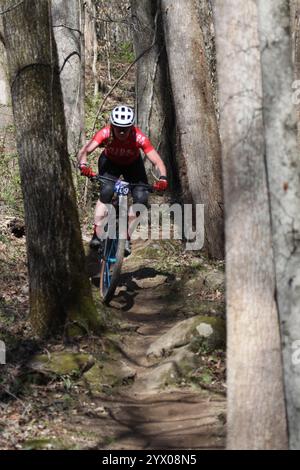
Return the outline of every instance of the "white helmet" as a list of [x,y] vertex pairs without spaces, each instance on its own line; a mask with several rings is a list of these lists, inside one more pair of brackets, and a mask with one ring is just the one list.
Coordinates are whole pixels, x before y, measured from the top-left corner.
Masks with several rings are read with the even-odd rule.
[[135,119],[134,112],[132,108],[125,105],[120,105],[113,109],[111,113],[110,120],[113,125],[120,127],[129,127],[133,125]]

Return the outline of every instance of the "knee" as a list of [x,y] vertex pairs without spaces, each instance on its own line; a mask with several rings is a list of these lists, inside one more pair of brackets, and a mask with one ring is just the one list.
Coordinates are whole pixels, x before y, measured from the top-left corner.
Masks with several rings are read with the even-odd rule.
[[133,203],[136,204],[141,204],[147,207],[148,205],[149,192],[146,189],[137,187],[133,192],[132,197],[133,195]]
[[100,201],[105,204],[107,204],[111,202],[114,192],[114,186],[109,184],[106,184],[102,186],[100,193]]

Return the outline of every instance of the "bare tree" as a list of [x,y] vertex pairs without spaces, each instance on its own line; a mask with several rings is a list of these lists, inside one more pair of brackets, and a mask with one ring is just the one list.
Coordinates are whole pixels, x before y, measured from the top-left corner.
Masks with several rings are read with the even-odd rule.
[[179,157],[182,163],[181,172],[181,179],[185,180],[186,200],[191,199],[195,203],[201,203],[205,205],[205,233],[206,247],[209,255],[215,258],[223,258],[224,254],[223,229],[223,202],[221,172],[221,148],[213,97],[210,75],[205,54],[203,36],[200,25],[196,0],[162,0],[162,10],[166,44],[170,74],[180,145]]
[[84,68],[84,15],[82,9],[82,0],[52,0],[53,30],[58,52],[61,84],[64,102],[64,106],[68,137],[68,149],[71,154],[77,153],[78,149],[82,146],[84,139]]
[[86,66],[89,67],[92,71],[94,82],[94,95],[96,96],[99,92],[99,80],[97,72],[98,51],[97,30],[97,26],[96,7],[95,0],[87,0],[85,3],[85,28],[84,32],[85,42],[85,52]]
[[282,339],[286,397],[290,446],[293,449],[300,449],[300,369],[292,360],[295,346],[300,339],[300,216],[300,170],[299,147],[297,150],[297,126],[296,109],[293,104],[292,94],[293,72],[291,56],[291,43],[289,25],[290,19],[289,0],[280,0],[276,2],[269,0],[259,0],[259,18],[260,40],[263,80],[263,105],[269,192],[270,192],[273,241],[275,257],[277,298],[282,329]]
[[[217,46],[217,55],[221,124],[221,135],[223,150],[223,171],[225,204],[227,328],[228,412],[227,443],[228,449],[282,449],[287,447],[287,436],[279,323],[276,299],[276,279],[272,246],[271,217],[268,174],[264,157],[265,149],[261,63],[257,3],[249,0],[238,0],[234,2],[215,1],[214,6]],[[280,53],[276,60],[283,59]],[[283,116],[278,116],[279,122]]]
[[7,11],[4,15],[4,35],[9,64],[10,78],[22,187],[24,199],[30,290],[30,316],[35,332],[41,335],[49,335],[58,331],[66,325],[76,331],[89,330],[99,331],[102,323],[93,304],[90,285],[86,273],[84,256],[68,154],[63,104],[56,48],[51,26],[51,10],[49,0],[25,0],[10,10],[11,2],[1,0],[1,7],[7,7]]

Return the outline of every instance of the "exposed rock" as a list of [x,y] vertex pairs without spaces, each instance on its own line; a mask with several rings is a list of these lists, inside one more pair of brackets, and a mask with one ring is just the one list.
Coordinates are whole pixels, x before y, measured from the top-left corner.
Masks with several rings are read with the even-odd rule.
[[138,385],[137,383],[138,388],[142,388],[145,392],[149,392],[165,388],[165,387],[175,385],[181,378],[185,377],[198,366],[199,358],[190,350],[188,346],[184,346],[174,351],[172,355],[165,359],[158,365],[140,379]]
[[156,275],[155,277],[151,277],[143,279],[137,279],[133,278],[133,280],[137,285],[140,288],[144,289],[155,288],[165,283],[167,279],[167,276],[161,275]]
[[198,330],[199,335],[205,338],[206,338],[212,335],[213,334],[213,330],[212,326],[206,323],[202,323],[196,327],[197,332]]
[[212,317],[196,316],[178,323],[166,333],[160,337],[148,348],[147,355],[152,356],[159,357],[169,353],[175,348],[189,344],[192,340],[197,341],[197,344],[204,342],[211,348],[218,348],[224,346],[225,342],[225,322],[221,319]]
[[105,362],[104,364],[97,363],[89,370],[84,374],[82,378],[80,383],[84,385],[94,396],[101,395],[103,391],[109,387],[113,387],[122,384],[126,384],[134,380],[136,374],[135,370],[132,369],[123,364],[122,363],[121,368],[119,364]]
[[224,290],[225,282],[225,273],[221,271],[217,270],[214,270],[206,274],[204,282],[205,286],[210,290],[219,290],[223,291]]
[[148,374],[144,375],[137,385],[137,388],[142,390],[147,393],[153,391],[161,389],[169,385],[176,383],[179,377],[177,368],[175,363],[171,360],[163,363],[151,370]]

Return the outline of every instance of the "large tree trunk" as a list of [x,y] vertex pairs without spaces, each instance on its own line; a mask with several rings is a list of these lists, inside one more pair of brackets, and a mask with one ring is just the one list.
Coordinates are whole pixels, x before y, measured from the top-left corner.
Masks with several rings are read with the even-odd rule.
[[282,336],[286,394],[289,428],[290,448],[295,449],[300,449],[300,369],[292,360],[295,345],[300,338],[300,179],[300,169],[299,148],[297,152],[297,139],[296,110],[293,104],[292,95],[293,70],[291,56],[291,44],[289,27],[290,17],[289,0],[258,0],[259,10],[261,50],[263,77],[263,102],[267,163],[271,201],[273,237],[275,259],[277,287],[277,297],[282,328]]
[[222,258],[224,254],[223,227],[223,204],[221,174],[221,148],[209,72],[204,49],[203,35],[199,24],[198,11],[196,0],[162,0],[162,10],[168,59],[181,149],[180,158],[184,164],[182,176],[185,172],[189,192],[193,203],[205,204],[205,231],[206,247],[209,255],[215,258]]
[[11,100],[9,86],[8,72],[7,59],[4,43],[2,18],[0,15],[0,129],[3,128],[12,123],[13,117],[12,119]]
[[82,64],[84,64],[84,49],[82,41],[84,37],[82,6],[81,0],[52,0],[53,30],[58,52],[61,84],[64,102],[64,106],[68,137],[68,149],[70,154],[76,154],[83,143],[84,139],[84,95],[82,83],[84,75],[82,72]]
[[179,178],[177,172],[177,162],[173,161],[175,134],[175,123],[168,69],[167,58],[164,43],[160,6],[160,0],[155,1],[149,0],[131,0],[134,45],[136,58],[147,51],[139,60],[136,67],[136,108],[139,127],[148,135],[163,159],[167,166],[172,190],[178,189]]
[[276,299],[276,286],[271,234],[271,224],[267,174],[264,158],[265,150],[261,72],[258,29],[258,18],[256,1],[244,0],[229,2],[215,0],[215,17],[221,125],[221,135],[223,150],[223,170],[226,226],[226,285],[228,340],[227,359],[228,410],[227,445],[229,449],[283,449],[287,447],[287,438],[279,325]]
[[[58,331],[62,326],[70,324],[98,330],[100,323],[92,299],[90,285],[86,274],[84,254],[75,202],[76,198],[73,186],[68,156],[64,114],[55,43],[51,28],[51,15],[50,2],[46,0],[26,0],[4,15],[5,41],[9,59],[10,79],[23,194],[24,198],[27,248],[29,269],[31,321],[35,332],[41,335],[49,335]],[[12,3],[1,1],[1,7]]]

